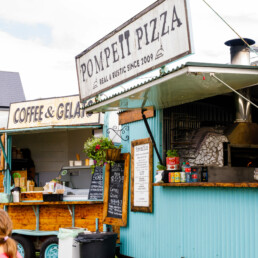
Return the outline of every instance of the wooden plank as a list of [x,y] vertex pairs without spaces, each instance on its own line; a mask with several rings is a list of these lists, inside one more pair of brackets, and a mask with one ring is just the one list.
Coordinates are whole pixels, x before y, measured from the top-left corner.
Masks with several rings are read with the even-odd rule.
[[[126,111],[119,114],[118,113],[119,119],[119,124],[121,125],[137,121],[142,120],[142,116],[141,109],[133,109],[135,110]],[[147,119],[148,118],[154,117],[155,113],[154,111],[154,107],[146,107],[146,108],[148,110],[144,111],[144,113]]]
[[38,200],[43,201],[43,192],[22,192],[21,195],[21,201],[33,201]]
[[[103,223],[111,225],[120,226],[126,226],[127,224],[128,201],[129,176],[130,157],[130,153],[123,153],[125,154],[121,154],[121,160],[124,160],[124,167],[122,193],[122,200],[117,199],[115,200],[119,202],[122,201],[122,215],[117,216],[117,214],[115,214],[111,216],[111,213],[109,208],[110,202],[109,204],[110,194],[110,181],[111,169],[110,164],[106,165],[105,174],[104,193],[104,197],[103,218]],[[119,183],[122,182],[122,180],[119,180]],[[118,190],[118,187],[117,189],[114,190]]]
[[[39,213],[39,230],[54,231],[58,231],[59,228],[70,227],[72,226],[72,217],[68,209],[67,205],[46,205],[40,206]],[[96,218],[98,218],[99,224],[99,230],[103,231],[103,225],[102,221],[103,217],[103,205],[101,202],[100,204],[90,205],[75,205],[75,227],[81,227],[86,228],[91,231],[96,231]],[[36,217],[32,207],[30,206],[12,206],[8,208],[8,213],[12,220],[13,224],[13,229],[25,229],[36,230]]]
[[50,202],[36,202],[30,201],[32,202],[27,202],[11,203],[7,203],[4,205],[11,206],[23,206],[40,205],[55,205],[74,204],[85,204],[89,205],[98,204],[104,203],[101,201],[68,201]]
[[228,183],[220,182],[198,182],[194,183],[154,183],[153,186],[157,186],[176,187],[223,187],[240,188],[258,188],[258,183],[254,182],[232,182],[226,182]]
[[[146,138],[144,139],[136,140],[131,142],[131,155],[132,153],[131,162],[131,211],[142,212],[151,213],[153,209],[153,191],[152,187],[153,177],[153,148],[152,143],[150,138]],[[144,182],[145,185],[148,184],[147,190],[148,192],[148,206],[140,206],[135,204],[135,173],[136,175],[135,166],[135,148],[138,146],[143,145],[147,145],[145,144],[149,145],[148,148],[148,160],[149,160],[148,164],[143,163],[145,160],[142,161],[143,166],[148,166],[148,183]],[[137,179],[144,179],[143,177],[141,178],[140,177]],[[144,155],[140,155],[143,157],[144,159]],[[145,167],[143,167],[144,171]]]
[[4,192],[3,179],[4,181],[4,175],[1,171],[0,174],[0,192]]
[[32,207],[28,206],[14,206],[8,208],[8,213],[12,221],[13,225],[13,229],[26,229],[35,230],[36,228],[36,219],[35,214]]

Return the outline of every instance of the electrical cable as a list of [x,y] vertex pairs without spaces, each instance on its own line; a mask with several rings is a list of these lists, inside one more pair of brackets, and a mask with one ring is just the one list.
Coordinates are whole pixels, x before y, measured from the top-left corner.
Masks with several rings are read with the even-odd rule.
[[230,26],[230,24],[225,21],[225,19],[220,16],[206,1],[207,0],[202,0],[218,17],[234,32],[250,49],[258,56],[258,54],[255,50],[255,49],[250,46],[246,41],[246,40],[239,35],[233,28],[234,27]]
[[224,85],[240,96],[240,97],[244,99],[252,105],[257,108],[258,108],[258,106],[250,100],[248,99],[240,93],[234,89],[226,83],[217,77],[214,73],[210,73],[210,76],[215,78],[216,79]]

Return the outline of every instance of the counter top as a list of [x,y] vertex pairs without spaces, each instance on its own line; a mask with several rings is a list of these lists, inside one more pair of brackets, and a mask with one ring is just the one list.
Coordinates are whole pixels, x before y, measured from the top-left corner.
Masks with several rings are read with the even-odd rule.
[[31,201],[31,202],[25,201],[27,202],[10,203],[0,203],[1,204],[7,206],[17,206],[40,205],[67,205],[82,204],[86,205],[97,204],[101,204],[104,202],[102,201],[67,201],[49,202],[38,201],[36,202]]
[[153,186],[158,186],[175,187],[219,187],[244,188],[258,188],[258,182],[197,182],[195,183],[153,183]]

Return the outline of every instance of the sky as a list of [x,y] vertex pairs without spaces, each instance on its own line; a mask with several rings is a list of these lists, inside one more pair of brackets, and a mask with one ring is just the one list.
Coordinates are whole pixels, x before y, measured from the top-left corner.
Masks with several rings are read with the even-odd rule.
[[[156,1],[150,0],[133,0],[129,1],[115,0],[98,0],[92,1],[84,0],[0,0],[0,71],[6,71],[19,72],[24,90],[25,96],[27,100],[79,94],[76,70],[75,57],[87,48],[147,7]],[[189,0],[190,8],[194,54],[179,61],[175,65],[189,61],[194,61],[214,63],[230,63],[229,47],[225,46],[224,42],[238,37],[202,0]],[[206,0],[234,29],[243,37],[252,38],[258,47],[258,32],[257,28],[258,22],[258,0],[252,0],[238,1],[234,0]],[[257,54],[251,54],[252,60],[257,59]]]

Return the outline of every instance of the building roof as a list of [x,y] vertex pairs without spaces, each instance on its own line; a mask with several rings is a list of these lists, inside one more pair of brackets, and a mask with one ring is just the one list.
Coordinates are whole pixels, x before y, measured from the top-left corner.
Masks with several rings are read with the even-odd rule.
[[19,73],[17,72],[12,72],[0,71],[0,107],[9,107],[11,102],[16,102],[25,101],[25,96],[22,85]]
[[220,82],[213,78],[212,74],[216,74],[221,79],[230,85],[234,90],[238,90],[242,88],[253,86],[258,84],[258,66],[252,66],[225,64],[217,64],[205,63],[187,62],[186,64],[166,72],[161,72],[160,76],[156,76],[149,80],[122,91],[100,100],[98,100],[85,108],[86,112],[124,111],[129,109],[140,108],[147,106],[154,106],[156,109],[165,108],[190,102],[205,98],[227,93],[232,91]]

